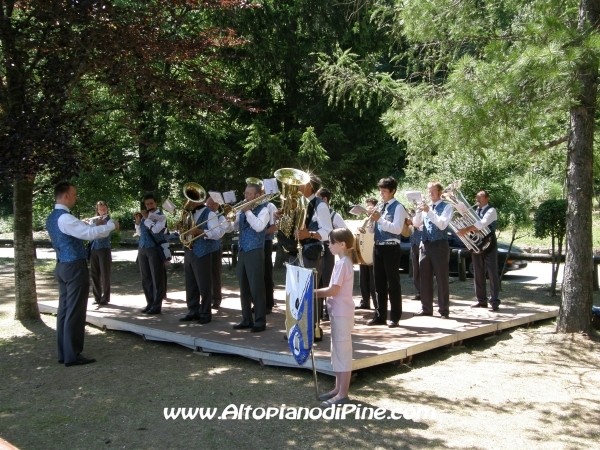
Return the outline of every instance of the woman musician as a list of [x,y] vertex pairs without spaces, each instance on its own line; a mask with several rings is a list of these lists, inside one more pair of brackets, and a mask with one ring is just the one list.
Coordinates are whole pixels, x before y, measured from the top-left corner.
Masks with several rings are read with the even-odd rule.
[[[95,304],[104,305],[110,303],[110,284],[112,260],[111,251],[111,233],[106,238],[98,238],[90,242],[89,247],[90,270],[91,274],[93,295]],[[94,226],[101,221],[108,223],[115,223],[115,230],[118,230],[118,223],[110,219],[108,206],[105,201],[98,201],[95,206],[97,216],[86,220],[90,225]]]

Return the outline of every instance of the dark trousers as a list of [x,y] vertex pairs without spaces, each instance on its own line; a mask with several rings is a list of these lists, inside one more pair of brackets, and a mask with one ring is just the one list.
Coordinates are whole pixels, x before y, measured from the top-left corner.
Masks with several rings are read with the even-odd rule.
[[92,284],[92,289],[94,297],[96,303],[110,303],[110,283],[112,259],[110,247],[103,249],[90,250],[90,268]]
[[147,304],[152,307],[161,308],[163,298],[166,296],[166,274],[164,266],[158,255],[158,251],[162,251],[161,247],[154,247],[150,248],[140,248],[138,252],[138,262],[140,269],[142,281],[142,285]]
[[216,308],[220,306],[222,299],[222,246],[216,251],[211,253],[212,261],[212,306]]
[[360,264],[359,267],[359,281],[362,299],[361,300],[360,306],[364,308],[370,308],[371,301],[370,300],[372,297],[374,306],[376,303],[376,295],[374,273],[373,269],[373,265],[364,265]]
[[402,304],[400,280],[400,258],[401,254],[400,245],[375,245],[373,252],[373,268],[374,274],[376,295],[375,304],[375,314],[374,319],[382,321],[387,320],[388,296],[390,304],[390,321],[397,322],[401,319],[402,311]]
[[[304,268],[311,269],[316,269],[317,275],[315,281],[315,287],[320,286],[321,275],[323,270],[323,259],[320,255],[317,259],[309,259],[304,257],[303,260]],[[324,299],[320,297],[317,302],[317,310],[319,319],[323,319],[323,313]],[[300,266],[299,261],[296,255],[291,255],[291,253],[288,257],[288,262],[293,265]]]
[[328,245],[324,243],[323,264],[323,269],[320,283],[320,287],[329,287],[330,282],[333,271],[335,264],[335,256],[331,252]]
[[212,298],[212,252],[199,258],[195,255],[192,250],[186,249],[184,253],[184,266],[186,294],[186,302],[190,316],[198,314],[203,318],[211,318]]
[[71,364],[76,361],[78,355],[82,352],[84,344],[86,311],[89,292],[89,274],[86,260],[81,259],[73,262],[56,264],[55,275],[58,282],[59,292],[59,304],[57,314],[57,337],[58,359]]
[[266,310],[272,310],[274,306],[274,291],[273,268],[273,240],[265,240],[264,253],[264,280],[265,286]]
[[449,315],[449,264],[450,250],[447,240],[429,241],[422,242],[420,249],[419,267],[421,279],[421,300],[423,312],[429,314],[433,314],[433,278],[435,274],[438,288],[438,312],[442,315]]
[[420,295],[421,283],[419,264],[420,252],[419,245],[411,245],[411,259],[413,271],[413,284],[415,288],[417,295]]
[[492,306],[497,306],[500,304],[499,295],[499,281],[497,264],[498,258],[497,244],[493,243],[493,248],[483,255],[472,254],[472,258],[474,274],[474,282],[477,301],[482,305],[488,303],[486,288],[486,273],[489,278],[490,286],[490,294],[489,301]]
[[[240,287],[240,297],[242,312],[242,320],[241,324],[247,326],[259,326],[261,327],[266,325],[266,306],[264,276],[264,249],[260,248],[249,251],[239,251],[236,272]],[[254,319],[252,313],[252,304],[254,304]]]

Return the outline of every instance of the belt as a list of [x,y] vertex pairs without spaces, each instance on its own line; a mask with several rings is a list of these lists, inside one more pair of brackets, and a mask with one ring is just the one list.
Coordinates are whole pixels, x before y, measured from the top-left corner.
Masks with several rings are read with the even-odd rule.
[[399,245],[399,243],[392,241],[377,241],[376,240],[375,245]]

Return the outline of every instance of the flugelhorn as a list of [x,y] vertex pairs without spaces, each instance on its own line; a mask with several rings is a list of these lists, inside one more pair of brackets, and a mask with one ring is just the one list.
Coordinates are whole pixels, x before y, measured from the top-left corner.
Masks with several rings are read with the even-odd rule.
[[381,207],[386,203],[379,203],[376,207],[374,211],[370,214],[364,222],[362,226],[358,227],[357,229],[361,234],[365,234],[368,228],[370,228],[373,224],[373,222],[372,217],[375,212],[377,212],[381,213],[383,208]]

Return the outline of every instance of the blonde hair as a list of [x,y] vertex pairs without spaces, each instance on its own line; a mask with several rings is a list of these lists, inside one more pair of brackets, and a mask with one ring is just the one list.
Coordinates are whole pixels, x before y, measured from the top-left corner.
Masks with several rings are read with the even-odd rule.
[[329,234],[329,238],[330,242],[335,243],[339,243],[343,242],[346,244],[346,248],[350,251],[350,257],[354,265],[358,263],[358,259],[356,251],[354,248],[355,240],[354,234],[350,230],[346,228],[336,228]]
[[107,203],[104,201],[98,201],[95,206],[95,210],[96,214],[100,214],[98,212],[98,206],[106,206],[107,210],[107,214],[109,214],[109,209]]

